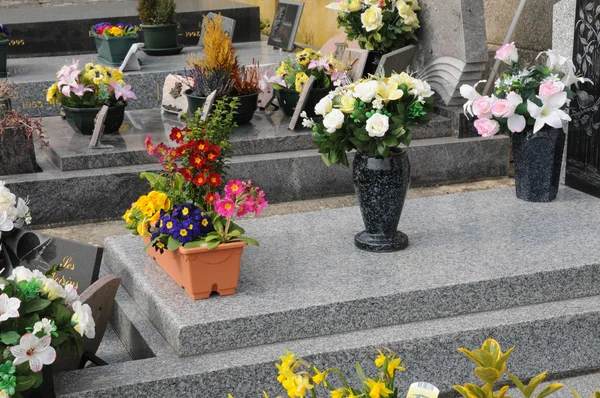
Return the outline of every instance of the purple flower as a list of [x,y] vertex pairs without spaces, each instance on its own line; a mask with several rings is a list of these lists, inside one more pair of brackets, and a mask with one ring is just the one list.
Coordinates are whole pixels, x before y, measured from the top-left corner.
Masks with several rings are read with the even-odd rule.
[[129,85],[122,85],[121,83],[117,82],[111,82],[110,85],[114,91],[114,95],[117,100],[121,98],[124,102],[128,99],[137,99],[136,95],[131,91],[131,86]]
[[0,39],[5,39],[9,37],[9,31],[7,27],[1,24],[0,25]]

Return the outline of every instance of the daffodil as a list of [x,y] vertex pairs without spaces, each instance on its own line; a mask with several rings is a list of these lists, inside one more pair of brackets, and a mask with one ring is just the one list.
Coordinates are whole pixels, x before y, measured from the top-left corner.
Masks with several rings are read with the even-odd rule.
[[383,381],[376,381],[369,378],[365,383],[369,389],[369,398],[385,398],[394,392],[392,390],[388,389]]
[[313,381],[318,385],[319,385],[323,382],[324,382],[328,372],[327,371],[321,372],[320,373],[316,367],[314,367],[314,369],[316,373],[313,377]]
[[338,389],[331,391],[331,398],[341,398],[345,397],[348,392],[349,391],[345,388],[338,388]]
[[380,367],[384,364],[387,357],[383,353],[381,350],[378,350],[379,355],[378,356],[375,361],[375,365],[379,368]]
[[393,359],[388,361],[388,364],[387,369],[389,377],[393,376],[395,371],[405,371],[405,369],[401,364],[401,359],[399,358],[395,358]]

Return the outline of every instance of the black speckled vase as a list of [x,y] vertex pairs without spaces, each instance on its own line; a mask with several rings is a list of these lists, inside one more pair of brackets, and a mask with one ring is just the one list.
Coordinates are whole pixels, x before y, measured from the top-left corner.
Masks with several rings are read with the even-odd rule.
[[359,204],[365,227],[365,230],[355,236],[355,245],[362,250],[377,252],[390,252],[402,250],[408,246],[408,239],[407,235],[397,230],[405,200],[410,183],[410,167],[409,158],[406,150],[398,150],[386,159],[370,157],[361,153],[356,153],[353,163],[353,178]]
[[565,142],[565,135],[562,129],[555,129],[549,128],[540,130],[535,135],[530,131],[512,135],[513,154],[515,171],[516,197],[520,199],[532,202],[550,202],[556,198],[559,185],[563,153]]

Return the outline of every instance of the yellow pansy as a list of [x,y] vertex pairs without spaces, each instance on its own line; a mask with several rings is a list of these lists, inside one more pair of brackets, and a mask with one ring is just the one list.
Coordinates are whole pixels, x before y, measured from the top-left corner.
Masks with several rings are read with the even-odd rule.
[[92,81],[93,83],[97,85],[103,82],[106,76],[106,74],[105,70],[97,65],[94,68],[85,73],[85,77]]
[[94,69],[95,65],[91,62],[87,63],[86,62],[84,69],[85,72],[90,71],[90,70]]
[[121,73],[118,69],[112,68],[107,68],[106,73],[109,79],[109,83],[112,82],[117,82],[122,81],[123,77],[124,77],[122,71]]
[[386,387],[383,381],[376,381],[369,378],[365,383],[369,389],[369,398],[385,398],[394,392]]
[[401,98],[405,93],[400,89],[398,84],[395,80],[389,79],[384,79],[378,83],[376,91],[386,103],[390,101],[397,100]]
[[309,77],[303,72],[301,72],[296,75],[295,82],[295,88],[297,92],[301,92],[305,83],[309,80]]
[[356,102],[356,100],[353,96],[349,95],[344,95],[340,97],[340,104],[339,108],[343,113],[350,114],[354,112],[354,106]]
[[48,103],[53,104],[54,104],[56,100],[56,96],[58,89],[57,83],[56,83],[52,85],[47,91],[46,99]]
[[307,65],[310,61],[311,60],[316,60],[321,58],[322,57],[321,53],[310,48],[307,48],[302,51],[296,54],[296,58],[297,62],[301,65]]

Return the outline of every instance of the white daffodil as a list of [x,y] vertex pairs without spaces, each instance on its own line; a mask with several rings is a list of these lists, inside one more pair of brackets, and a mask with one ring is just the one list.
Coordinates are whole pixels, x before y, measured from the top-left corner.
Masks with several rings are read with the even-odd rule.
[[75,324],[74,328],[81,336],[85,336],[91,339],[95,338],[95,322],[93,318],[91,309],[88,304],[83,304],[79,301],[75,301],[72,306],[74,313],[72,316],[71,321]]
[[17,298],[13,297],[9,297],[5,292],[0,295],[0,322],[5,321],[10,318],[16,318],[20,316],[18,309],[19,309],[21,301]]
[[51,341],[51,336],[45,336],[41,338],[36,337],[34,334],[28,333],[21,337],[19,345],[10,347],[11,354],[15,357],[13,364],[16,366],[26,362],[29,362],[30,369],[36,373],[42,370],[43,366],[52,364],[56,358],[56,350],[50,345]]
[[569,121],[572,119],[564,111],[560,109],[564,106],[567,100],[567,94],[565,91],[549,97],[542,98],[538,97],[542,103],[541,107],[528,100],[527,109],[530,115],[535,119],[534,134],[540,130],[546,125],[556,128],[562,128],[562,121]]

